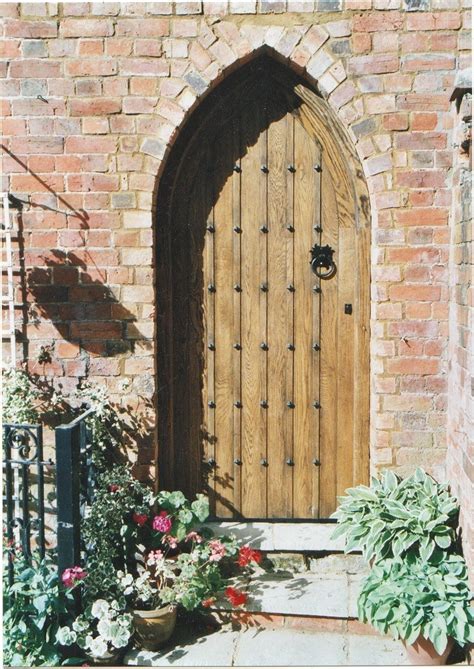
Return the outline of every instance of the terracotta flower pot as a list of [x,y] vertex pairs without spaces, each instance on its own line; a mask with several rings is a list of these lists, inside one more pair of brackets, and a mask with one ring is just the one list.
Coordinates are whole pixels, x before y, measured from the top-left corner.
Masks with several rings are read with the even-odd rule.
[[434,666],[437,665],[445,665],[448,657],[452,649],[454,642],[452,638],[448,638],[448,642],[445,650],[441,655],[437,653],[432,642],[420,635],[416,641],[411,645],[404,643],[410,665]]
[[142,648],[148,650],[156,650],[163,646],[170,638],[175,628],[177,613],[177,607],[173,605],[169,605],[162,608],[153,610],[133,610],[133,620],[137,638]]
[[93,665],[100,666],[113,666],[120,665],[120,662],[123,651],[122,649],[114,649],[113,651],[109,651],[104,655],[99,657],[86,653],[87,660]]

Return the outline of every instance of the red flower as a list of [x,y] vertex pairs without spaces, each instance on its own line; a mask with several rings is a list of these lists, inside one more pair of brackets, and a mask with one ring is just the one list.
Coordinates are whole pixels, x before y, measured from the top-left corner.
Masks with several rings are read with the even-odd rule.
[[120,488],[121,487],[116,484],[110,484],[108,487],[108,491],[112,493],[113,493],[117,492]]
[[226,598],[228,599],[233,606],[239,606],[244,604],[247,600],[247,595],[244,593],[230,586],[226,588],[225,593]]
[[147,514],[142,514],[134,512],[132,517],[134,522],[138,525],[142,526],[147,522],[148,518]]
[[251,549],[248,545],[240,548],[237,563],[240,567],[245,567],[251,562],[255,562],[256,564],[260,564],[263,558],[262,554],[259,550]]
[[207,608],[211,607],[216,600],[215,596],[214,598],[213,596],[202,601],[201,603],[203,607]]

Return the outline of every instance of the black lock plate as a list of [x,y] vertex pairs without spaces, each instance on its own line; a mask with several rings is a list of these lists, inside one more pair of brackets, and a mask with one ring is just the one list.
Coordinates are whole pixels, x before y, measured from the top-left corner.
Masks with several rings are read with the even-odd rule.
[[344,307],[344,313],[348,315],[351,315],[353,310],[352,305],[353,304],[345,304]]

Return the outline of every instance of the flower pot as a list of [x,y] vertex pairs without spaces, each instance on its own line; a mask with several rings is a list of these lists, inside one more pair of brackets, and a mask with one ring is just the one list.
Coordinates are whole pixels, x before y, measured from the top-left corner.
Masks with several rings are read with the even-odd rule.
[[448,657],[452,649],[454,642],[452,638],[448,638],[448,642],[445,650],[441,655],[437,653],[432,642],[420,635],[414,643],[410,645],[404,642],[409,662],[412,665],[432,666],[439,665],[445,665]]
[[173,605],[169,605],[162,608],[148,611],[144,610],[133,610],[133,620],[138,641],[142,648],[148,650],[156,650],[163,646],[171,636],[176,625],[177,607]]
[[86,657],[88,661],[91,665],[96,666],[116,666],[121,664],[120,660],[124,649],[114,649],[99,657],[86,653]]

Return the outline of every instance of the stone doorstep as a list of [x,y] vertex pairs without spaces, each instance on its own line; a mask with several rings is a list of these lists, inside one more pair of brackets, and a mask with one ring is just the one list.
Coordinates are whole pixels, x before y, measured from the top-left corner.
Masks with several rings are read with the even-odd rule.
[[266,551],[287,551],[296,552],[300,551],[317,552],[324,552],[343,551],[345,542],[342,537],[335,540],[330,538],[335,529],[336,523],[302,522],[252,522],[220,521],[205,523],[217,534],[231,533],[235,534],[239,541],[254,548]]

